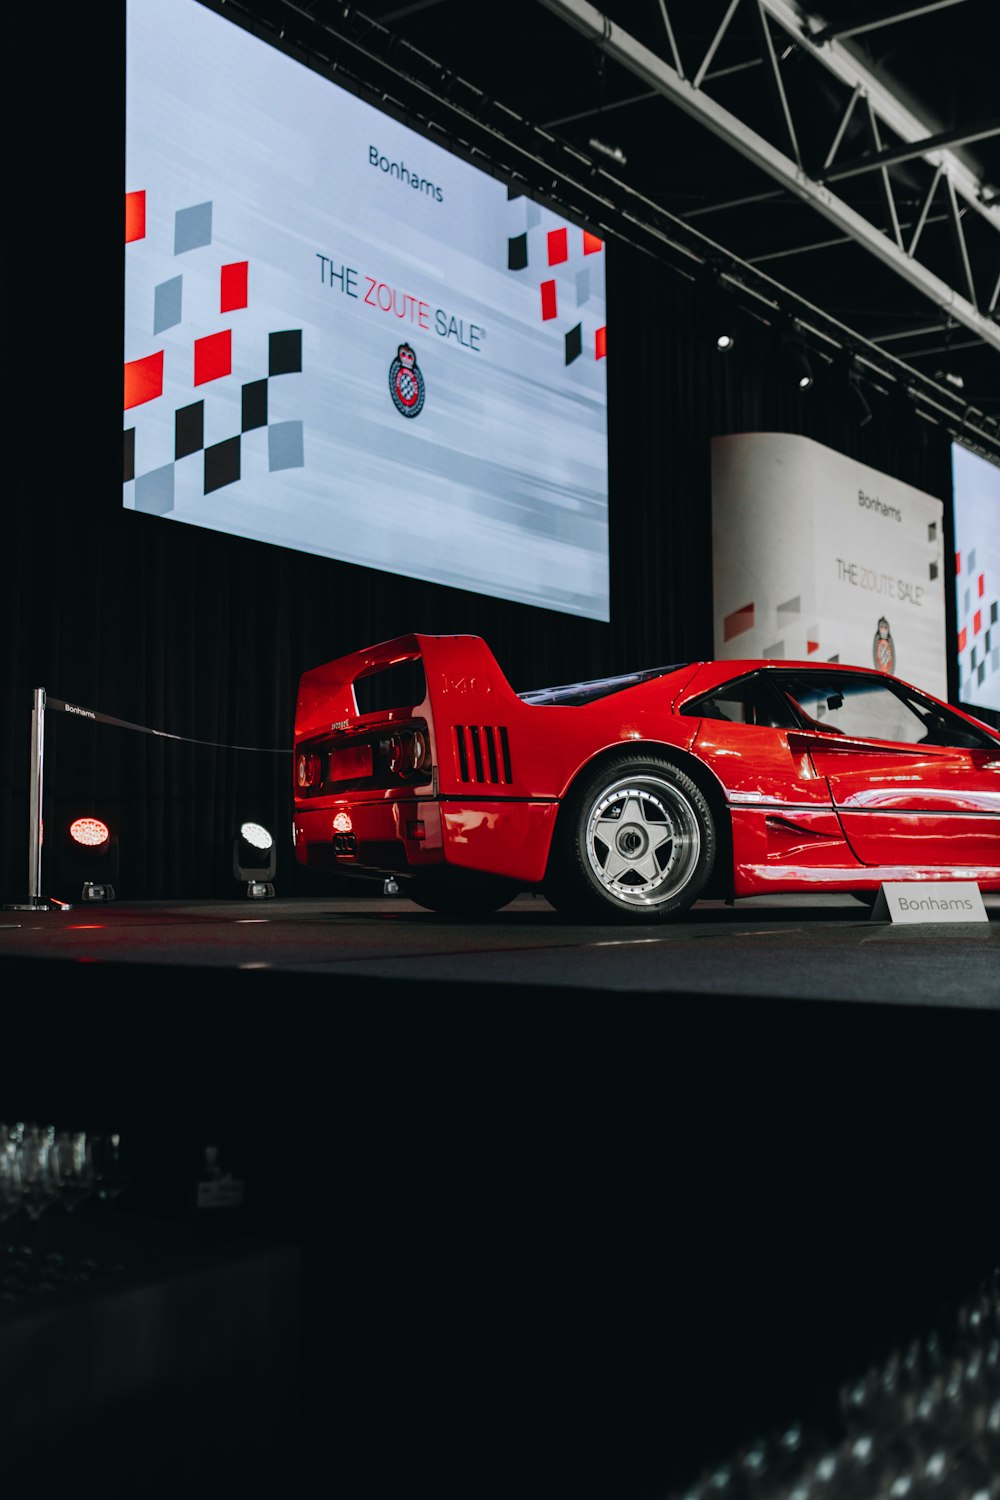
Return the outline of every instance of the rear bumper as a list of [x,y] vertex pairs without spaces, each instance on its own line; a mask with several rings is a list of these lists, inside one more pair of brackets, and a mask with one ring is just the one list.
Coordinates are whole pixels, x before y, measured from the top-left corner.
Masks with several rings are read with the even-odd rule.
[[413,798],[373,801],[342,798],[326,800],[322,808],[297,808],[292,822],[296,861],[308,868],[379,873],[430,873],[451,867],[491,874],[533,885],[540,883],[545,873],[557,809],[556,801]]

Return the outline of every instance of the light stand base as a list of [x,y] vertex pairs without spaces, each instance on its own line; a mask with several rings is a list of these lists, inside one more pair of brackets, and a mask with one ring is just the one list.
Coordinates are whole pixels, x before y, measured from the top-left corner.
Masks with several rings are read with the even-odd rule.
[[115,900],[114,886],[109,883],[88,882],[84,882],[81,897],[84,902],[105,902]]
[[247,889],[246,893],[247,897],[256,899],[269,898],[273,898],[275,895],[273,884],[261,881],[252,880],[247,883]]

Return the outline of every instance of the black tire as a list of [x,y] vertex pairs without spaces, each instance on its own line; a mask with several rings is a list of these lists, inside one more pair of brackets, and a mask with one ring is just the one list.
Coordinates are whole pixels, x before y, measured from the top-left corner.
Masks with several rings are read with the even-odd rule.
[[456,874],[455,880],[423,881],[416,879],[401,883],[400,893],[425,909],[454,918],[473,918],[491,914],[509,904],[519,893],[520,887],[498,877],[465,872]]
[[718,841],[710,806],[695,782],[676,765],[659,757],[636,753],[619,755],[576,783],[562,807],[554,836],[545,895],[564,914],[607,920],[646,921],[664,920],[686,911],[701,895],[712,873]]

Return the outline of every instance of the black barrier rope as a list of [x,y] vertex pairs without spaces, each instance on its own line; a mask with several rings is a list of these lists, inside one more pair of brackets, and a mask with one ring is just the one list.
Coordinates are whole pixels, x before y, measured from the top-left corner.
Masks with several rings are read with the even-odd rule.
[[267,754],[291,755],[291,748],[254,747],[213,742],[182,736],[157,729],[144,726],[103,714],[97,711],[66,702],[46,695],[45,703],[46,707],[84,718],[89,720],[169,739],[208,747]]

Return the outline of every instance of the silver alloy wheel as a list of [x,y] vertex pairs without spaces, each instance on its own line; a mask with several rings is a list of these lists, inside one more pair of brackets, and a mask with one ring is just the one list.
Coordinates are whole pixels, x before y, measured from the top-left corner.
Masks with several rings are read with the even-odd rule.
[[644,774],[620,780],[605,788],[590,809],[586,824],[585,845],[590,866],[599,884],[617,900],[636,907],[655,907],[678,896],[697,871],[702,847],[701,827],[697,813],[683,791],[665,779]]

